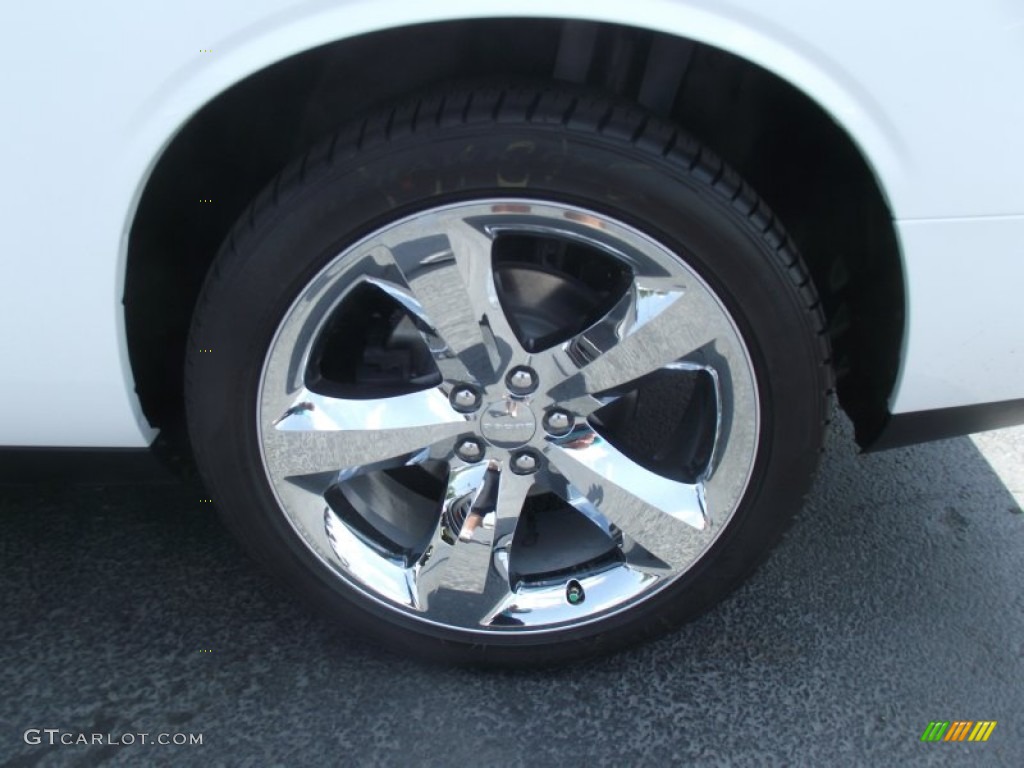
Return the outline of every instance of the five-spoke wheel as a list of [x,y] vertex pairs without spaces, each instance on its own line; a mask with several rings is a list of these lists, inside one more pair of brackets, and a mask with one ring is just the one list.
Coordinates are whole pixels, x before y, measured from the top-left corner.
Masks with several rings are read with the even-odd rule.
[[[259,395],[262,457],[281,508],[307,547],[347,582],[390,607],[441,625],[472,631],[529,631],[588,621],[624,607],[689,569],[728,522],[742,495],[753,465],[759,420],[755,380],[745,345],[728,314],[704,282],[667,248],[609,217],[568,205],[509,198],[442,206],[387,225],[342,252],[311,280],[282,321],[267,356]],[[506,261],[500,260],[502,239],[520,240],[514,268],[520,294],[535,270],[548,282],[556,277],[526,260],[523,249],[572,252],[568,258],[602,263],[621,273],[614,294],[594,300],[593,317],[569,316],[567,328],[545,328],[543,345],[529,330],[533,303],[553,300],[545,294],[504,298]],[[400,393],[380,395],[378,381],[342,385],[323,376],[335,335],[356,333],[343,322],[347,302],[375,301],[393,334],[405,326],[412,337],[402,340],[407,358],[429,360],[435,368],[389,382]],[[629,433],[612,418],[621,400],[661,389],[685,390],[689,397],[663,403],[637,438],[656,444],[666,424],[675,422],[675,473],[647,465],[651,455],[629,450]],[[458,512],[469,503],[493,508],[469,537],[474,514]],[[534,538],[527,541],[523,514],[532,500]],[[571,603],[566,596],[569,582],[581,586],[586,599]],[[576,552],[581,529],[595,542]],[[496,478],[484,499],[488,462]],[[549,317],[560,307],[536,308]],[[684,467],[683,455],[700,458]]]

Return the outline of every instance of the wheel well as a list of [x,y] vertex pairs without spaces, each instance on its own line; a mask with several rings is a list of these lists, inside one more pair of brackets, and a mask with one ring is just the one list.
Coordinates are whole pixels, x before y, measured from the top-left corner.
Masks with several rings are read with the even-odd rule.
[[885,421],[889,396],[897,373],[904,326],[902,271],[891,215],[874,175],[850,137],[813,101],[773,74],[734,55],[692,41],[628,27],[575,21],[502,19],[440,23],[390,30],[334,43],[292,57],[252,75],[209,102],[184,125],[159,160],[143,192],[130,235],[124,300],[129,354],[143,410],[150,422],[174,436],[182,423],[182,376],[188,326],[200,286],[222,240],[245,207],[287,162],[309,144],[361,112],[452,79],[557,80],[584,85],[635,102],[682,125],[734,167],[774,209],[806,259],[828,320],[840,403],[855,422],[858,443],[869,444]]

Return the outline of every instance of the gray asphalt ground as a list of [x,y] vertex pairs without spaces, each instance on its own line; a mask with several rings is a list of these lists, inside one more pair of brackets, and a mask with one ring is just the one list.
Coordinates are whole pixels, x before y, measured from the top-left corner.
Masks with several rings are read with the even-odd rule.
[[[997,433],[978,440],[1006,476],[1002,481],[970,438],[858,457],[845,423],[840,422],[807,509],[770,560],[736,595],[701,619],[662,641],[600,661],[542,673],[480,673],[427,666],[392,656],[310,614],[260,573],[228,538],[198,488],[189,485],[45,486],[0,488],[0,765],[458,766],[709,765],[860,766],[934,765],[1017,766],[1024,764],[1024,642],[1024,514],[1009,490],[1024,490],[1024,430]],[[202,733],[203,746],[55,746],[26,744],[22,735],[29,728],[108,734]],[[998,720],[985,744],[920,742],[930,720]]]

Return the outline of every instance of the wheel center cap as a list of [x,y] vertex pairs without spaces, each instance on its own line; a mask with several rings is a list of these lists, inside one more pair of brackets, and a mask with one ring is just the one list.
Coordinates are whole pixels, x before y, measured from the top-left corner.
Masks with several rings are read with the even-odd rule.
[[524,444],[532,438],[536,430],[536,419],[528,403],[509,398],[487,404],[480,419],[480,433],[493,446],[501,448],[513,448]]

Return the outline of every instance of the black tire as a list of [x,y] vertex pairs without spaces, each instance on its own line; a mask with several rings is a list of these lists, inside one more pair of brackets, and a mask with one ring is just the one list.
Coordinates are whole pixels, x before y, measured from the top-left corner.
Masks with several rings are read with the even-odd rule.
[[[832,378],[822,313],[807,271],[778,221],[745,183],[712,154],[675,127],[634,108],[556,89],[482,88],[447,93],[406,103],[348,127],[286,168],[242,216],[216,258],[197,303],[189,344],[186,391],[189,429],[199,467],[222,516],[243,545],[297,593],[324,608],[328,614],[402,652],[458,663],[533,665],[586,658],[656,636],[707,609],[741,582],[777,541],[801,505],[817,464],[829,413]],[[313,554],[286,519],[264,467],[256,415],[264,363],[277,330],[298,295],[329,262],[358,240],[401,218],[445,204],[510,196],[517,199],[552,201],[599,213],[640,231],[680,255],[722,302],[747,348],[757,386],[760,426],[752,467],[739,505],[702,557],[669,584],[619,612],[544,633],[480,635],[426,623],[387,606],[351,586]]]

